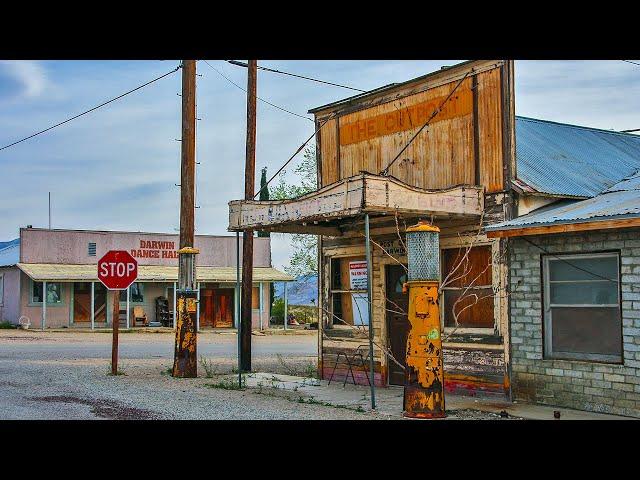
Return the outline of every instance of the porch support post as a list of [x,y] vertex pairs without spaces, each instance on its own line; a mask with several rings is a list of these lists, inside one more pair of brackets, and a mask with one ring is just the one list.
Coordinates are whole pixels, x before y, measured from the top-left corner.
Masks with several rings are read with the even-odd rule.
[[260,326],[260,330],[264,330],[263,321],[263,316],[264,308],[263,303],[264,299],[263,292],[263,283],[259,282],[259,309],[260,323],[259,321]]
[[236,310],[235,321],[237,332],[237,346],[238,368],[238,384],[240,388],[242,385],[242,379],[241,356],[240,354],[241,350],[241,323],[240,319],[241,309],[241,285],[240,262],[240,247],[239,232],[236,232],[236,276],[235,299],[235,306]]
[[287,330],[287,326],[288,308],[288,299],[287,294],[288,286],[288,282],[285,281],[284,284],[284,330]]
[[95,282],[92,281],[91,284],[91,329],[94,330],[95,326]]
[[[130,285],[126,290],[126,328],[129,329],[130,327]],[[134,321],[134,325],[135,327],[135,323]]]
[[373,318],[372,287],[372,278],[373,274],[371,254],[370,242],[369,215],[368,212],[365,216],[365,244],[367,268],[367,284],[368,306],[368,317],[369,339],[370,372],[371,402],[371,409],[375,411],[375,390],[374,361],[373,338],[374,337]]
[[173,310],[172,327],[175,328],[176,324],[176,309],[177,289],[177,282],[173,282]]
[[47,292],[47,282],[43,280],[43,290],[42,297],[43,295],[42,311],[42,315],[41,328],[43,331],[45,330],[46,316]]
[[199,332],[200,330],[200,283],[196,283],[197,293],[196,314],[196,331]]

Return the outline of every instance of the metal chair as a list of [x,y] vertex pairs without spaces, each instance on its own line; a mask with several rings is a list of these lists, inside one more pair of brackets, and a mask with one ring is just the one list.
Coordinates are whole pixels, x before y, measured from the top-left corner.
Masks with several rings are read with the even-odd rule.
[[[357,365],[355,362],[359,356],[360,361],[360,365],[365,373],[369,386],[371,386],[370,378],[367,370],[366,361],[370,356],[369,345],[359,345],[350,358],[347,350],[341,350],[336,357],[333,369],[329,379],[328,385],[330,385],[336,369],[339,363],[340,358],[344,356],[346,364],[348,367],[348,372],[343,383],[343,388],[345,387],[350,372],[353,380],[353,385],[357,384],[352,367]],[[362,346],[367,349],[367,355],[363,357],[363,351],[361,351]]]

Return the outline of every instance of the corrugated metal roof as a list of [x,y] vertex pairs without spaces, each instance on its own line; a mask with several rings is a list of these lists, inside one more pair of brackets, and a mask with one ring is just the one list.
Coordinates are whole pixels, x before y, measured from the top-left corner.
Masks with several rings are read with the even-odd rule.
[[635,173],[640,167],[640,136],[630,134],[516,116],[516,143],[517,179],[541,193],[579,197],[592,197],[608,189],[625,178]]
[[[564,200],[515,219],[486,227],[486,231],[506,230],[534,226],[545,226],[559,224],[580,223],[587,222],[640,217],[640,175],[635,175],[636,188],[622,189],[601,194],[589,199],[576,201]],[[629,178],[621,183],[630,182]],[[630,183],[625,184],[630,187]]]
[[[33,280],[40,281],[98,281],[97,272],[97,265],[42,264],[17,263],[18,267]],[[159,266],[139,265],[138,270],[138,281],[160,281],[173,282],[178,280],[178,266]],[[196,277],[198,282],[236,282],[236,267],[224,267],[196,266]],[[257,282],[264,281],[293,281],[294,278],[274,268],[268,267],[253,267],[253,281]]]
[[20,244],[19,239],[17,239],[7,242],[0,242],[0,267],[5,266],[10,266],[15,265],[19,262],[20,250]]

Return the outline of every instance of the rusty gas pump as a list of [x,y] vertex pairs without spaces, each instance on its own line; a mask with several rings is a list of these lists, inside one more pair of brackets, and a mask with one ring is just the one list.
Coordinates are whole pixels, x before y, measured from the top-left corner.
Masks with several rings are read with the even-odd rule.
[[410,326],[407,341],[404,398],[404,416],[412,418],[440,418],[445,416],[443,360],[439,308],[438,299],[439,275],[439,228],[424,222],[406,229],[408,264],[408,281],[403,287],[403,291],[408,291],[408,319]]

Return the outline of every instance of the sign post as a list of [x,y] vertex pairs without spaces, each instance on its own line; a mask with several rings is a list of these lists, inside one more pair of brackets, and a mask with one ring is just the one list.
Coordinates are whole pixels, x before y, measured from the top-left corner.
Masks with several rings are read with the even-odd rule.
[[107,289],[114,291],[114,300],[112,326],[113,335],[112,346],[112,354],[111,369],[112,375],[117,375],[119,318],[119,302],[120,290],[126,290],[137,279],[138,269],[137,261],[126,251],[116,250],[111,250],[104,255],[99,261],[97,266],[98,270],[98,278]]

